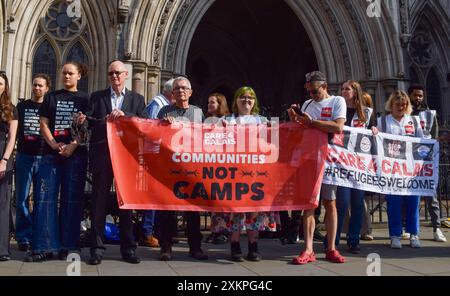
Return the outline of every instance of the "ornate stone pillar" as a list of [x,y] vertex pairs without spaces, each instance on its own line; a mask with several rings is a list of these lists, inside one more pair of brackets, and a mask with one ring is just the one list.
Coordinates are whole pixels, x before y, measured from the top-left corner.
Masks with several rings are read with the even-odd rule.
[[328,93],[332,95],[340,95],[339,91],[340,87],[340,84],[338,83],[328,83]]
[[137,61],[133,62],[133,66],[132,85],[132,90],[143,95],[145,98],[146,94],[145,86],[144,82],[145,78],[145,73],[147,66],[145,62]]
[[160,88],[161,68],[158,66],[153,65],[148,67],[147,76],[147,102],[148,102],[154,97],[160,93]]
[[377,112],[382,112],[383,110],[383,106],[378,104],[376,100],[377,100],[377,89],[379,84],[378,81],[372,80],[368,81],[360,81],[361,86],[364,92],[367,92],[371,97],[375,108]]

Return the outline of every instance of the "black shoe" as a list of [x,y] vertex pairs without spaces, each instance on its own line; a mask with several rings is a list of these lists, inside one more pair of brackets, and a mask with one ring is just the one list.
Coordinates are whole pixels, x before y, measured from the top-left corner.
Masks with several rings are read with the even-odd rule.
[[68,250],[60,250],[58,253],[58,259],[64,261],[66,261],[67,260],[68,252],[69,254]]
[[98,255],[99,254],[94,254],[93,256],[92,254],[88,262],[86,263],[89,265],[97,265],[101,264],[102,260],[102,256]]
[[43,252],[41,253],[29,253],[26,258],[25,256],[24,262],[43,262],[53,258],[53,253],[47,253]]
[[284,245],[286,245],[287,241],[287,238],[283,236],[282,235],[279,239],[281,244]]
[[214,239],[214,235],[212,234],[211,234],[205,238],[204,241],[206,243],[212,243],[213,239]]
[[126,262],[133,264],[137,264],[140,263],[140,258],[136,256],[135,252],[131,252],[131,253],[124,256],[122,256],[122,259]]
[[222,234],[218,234],[213,237],[212,243],[215,244],[224,244],[228,242],[228,240],[227,236],[226,236]]
[[248,254],[246,258],[247,260],[252,261],[259,261],[261,260],[261,256],[258,251],[258,246],[257,242],[250,243],[249,241],[248,246]]
[[197,249],[189,252],[190,257],[191,257],[198,260],[208,260],[208,255],[204,253],[201,249]]
[[172,245],[165,243],[164,242],[161,246],[161,249],[159,259],[161,261],[170,261],[172,258]]
[[28,243],[22,243],[18,244],[18,250],[23,252],[27,252],[31,250],[31,245]]
[[231,260],[237,262],[243,262],[244,260],[240,245],[240,243],[238,242],[231,242]]
[[178,244],[180,241],[176,238],[172,238],[172,244]]
[[351,245],[347,246],[349,247],[349,252],[351,252],[353,254],[360,254],[360,249],[359,245]]
[[1,255],[0,258],[0,262],[3,261],[7,261],[11,259],[9,255]]

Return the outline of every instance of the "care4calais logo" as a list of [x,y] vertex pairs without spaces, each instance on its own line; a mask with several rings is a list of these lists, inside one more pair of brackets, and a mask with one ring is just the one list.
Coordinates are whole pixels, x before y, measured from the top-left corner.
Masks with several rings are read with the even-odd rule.
[[413,144],[413,152],[414,160],[432,161],[433,159],[434,144],[414,143]]

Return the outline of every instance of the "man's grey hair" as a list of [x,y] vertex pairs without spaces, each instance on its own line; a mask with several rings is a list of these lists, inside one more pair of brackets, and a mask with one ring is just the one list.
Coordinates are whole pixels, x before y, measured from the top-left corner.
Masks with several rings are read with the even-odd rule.
[[180,77],[177,77],[174,79],[173,84],[175,84],[175,82],[184,80],[185,81],[186,81],[189,88],[190,89],[192,89],[190,81],[189,82],[188,78],[182,76],[178,76]]
[[173,88],[173,83],[175,79],[173,78],[171,78],[171,79],[165,82],[163,88],[163,92],[172,92]]

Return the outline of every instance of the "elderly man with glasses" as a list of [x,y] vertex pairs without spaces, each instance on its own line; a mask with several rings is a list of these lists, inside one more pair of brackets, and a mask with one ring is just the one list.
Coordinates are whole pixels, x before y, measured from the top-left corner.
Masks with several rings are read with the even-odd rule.
[[[93,93],[90,98],[90,107],[87,113],[89,124],[92,134],[90,141],[89,158],[89,165],[92,176],[92,197],[91,220],[92,221],[90,258],[88,264],[93,265],[97,265],[101,263],[105,249],[104,242],[104,236],[106,212],[109,204],[116,203],[115,197],[110,194],[114,176],[110,156],[107,138],[106,125],[107,120],[116,120],[124,116],[132,116],[145,117],[145,104],[143,96],[127,89],[124,84],[128,76],[127,67],[120,61],[113,61],[108,68],[108,74],[110,86],[108,88]],[[120,244],[120,249],[123,261],[134,264],[141,262],[135,252],[137,245],[133,237],[132,210],[119,210]],[[85,120],[87,116],[81,115],[80,120]]]

